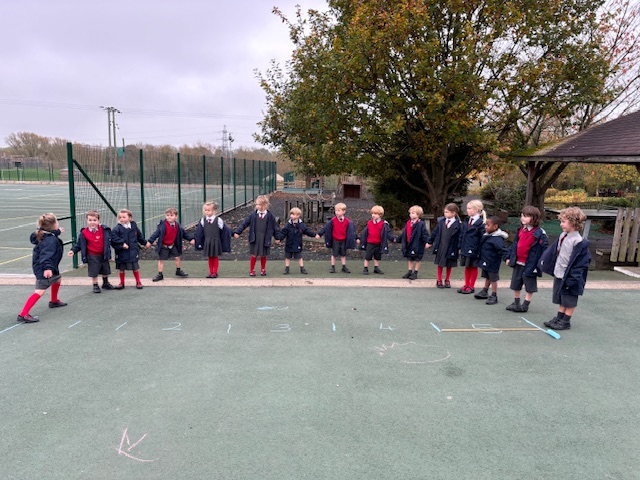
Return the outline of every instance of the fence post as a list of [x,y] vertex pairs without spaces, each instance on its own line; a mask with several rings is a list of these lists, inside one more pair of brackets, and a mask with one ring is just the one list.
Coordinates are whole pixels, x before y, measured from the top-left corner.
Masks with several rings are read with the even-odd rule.
[[252,199],[255,198],[255,166],[256,160],[252,160]]
[[247,173],[246,164],[246,159],[247,158],[243,159],[243,174],[244,194],[244,205],[246,205],[247,201],[247,181],[246,177]]
[[203,205],[207,200],[207,195],[206,191],[207,187],[206,164],[206,157],[204,154],[202,157],[202,163],[203,183]]
[[182,207],[181,184],[181,157],[179,152],[176,154],[177,158],[177,177],[178,199],[178,217],[180,222],[182,222]]
[[141,204],[142,234],[146,239],[145,218],[145,208],[144,185],[144,162],[143,151],[141,148],[139,151],[140,177],[140,198]]
[[221,167],[220,168],[220,179],[221,197],[221,201],[220,212],[224,214],[224,157],[221,157],[220,162]]
[[233,207],[235,208],[237,205],[237,197],[236,199],[237,191],[237,185],[236,164],[236,159],[234,156],[233,161]]
[[[77,241],[76,209],[75,198],[75,193],[73,157],[72,143],[67,142],[67,156],[68,178],[70,210],[71,235],[74,245]],[[74,255],[72,262],[74,270],[78,268],[78,262],[77,255]]]

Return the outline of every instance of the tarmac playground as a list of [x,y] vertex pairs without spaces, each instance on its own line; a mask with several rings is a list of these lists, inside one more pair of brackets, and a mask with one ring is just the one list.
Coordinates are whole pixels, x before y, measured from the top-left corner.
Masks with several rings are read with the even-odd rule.
[[0,383],[3,401],[0,446],[3,452],[2,479],[178,479],[634,479],[640,477],[638,400],[640,385],[640,360],[638,315],[639,281],[614,272],[592,272],[568,331],[557,340],[525,323],[525,318],[538,325],[555,314],[546,278],[524,318],[503,308],[511,300],[507,287],[500,285],[500,305],[490,306],[454,290],[461,284],[458,275],[451,290],[437,290],[426,262],[423,278],[413,282],[398,278],[405,266],[383,262],[384,278],[362,277],[354,262],[351,274],[328,275],[326,264],[310,263],[310,275],[282,276],[279,261],[267,278],[246,278],[246,262],[221,262],[221,279],[202,279],[206,262],[183,262],[189,279],[172,279],[171,262],[165,265],[166,281],[153,284],[149,279],[155,271],[154,261],[143,264],[143,290],[135,290],[129,271],[126,290],[93,294],[84,270],[64,274],[60,297],[68,307],[47,309],[48,293],[32,310],[42,321],[28,325],[15,323],[15,316],[33,290],[33,278],[23,274],[0,275],[0,349],[3,368]]

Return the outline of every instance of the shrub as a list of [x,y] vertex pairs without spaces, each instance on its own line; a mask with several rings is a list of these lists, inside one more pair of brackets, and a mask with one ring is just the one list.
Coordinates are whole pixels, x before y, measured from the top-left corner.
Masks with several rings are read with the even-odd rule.
[[481,188],[480,196],[484,200],[490,201],[493,205],[495,209],[502,210],[506,210],[511,216],[518,215],[523,205],[526,194],[526,181],[516,181],[515,183],[511,180],[498,179],[486,184]]

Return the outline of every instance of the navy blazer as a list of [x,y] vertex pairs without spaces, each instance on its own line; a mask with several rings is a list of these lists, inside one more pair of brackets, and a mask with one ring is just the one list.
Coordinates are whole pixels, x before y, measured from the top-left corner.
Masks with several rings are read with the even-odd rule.
[[[588,272],[592,257],[589,248],[589,241],[584,239],[574,246],[567,268],[561,282],[560,288],[562,294],[578,296],[583,294]],[[553,244],[544,251],[540,259],[539,264],[540,270],[553,276],[558,252],[558,239]]]
[[[446,252],[446,259],[458,259],[458,248],[461,226],[461,222],[456,216],[449,228],[454,229]],[[440,244],[441,238],[440,234],[442,230],[447,228],[445,223],[447,219],[443,216],[438,218],[436,226],[431,234],[427,243],[431,244],[433,247],[433,253],[437,255]]]
[[[523,275],[528,276],[542,276],[542,272],[538,267],[538,263],[543,252],[548,246],[548,237],[545,231],[540,227],[538,227],[534,230],[533,235],[536,240],[529,252],[525,263]],[[518,229],[518,230],[509,251],[509,266],[513,268],[516,266],[517,247],[519,240],[519,235],[522,227]]]
[[478,267],[489,272],[499,272],[501,264],[506,258],[508,254],[508,250],[505,244],[505,239],[508,238],[508,234],[499,229],[491,234],[485,233],[481,239],[480,248],[480,253]]
[[401,242],[402,254],[405,257],[413,257],[421,260],[425,251],[425,244],[428,243],[429,235],[424,220],[419,219],[413,227],[412,229],[411,238],[407,241],[406,228],[406,224],[400,236],[396,237],[395,242]]
[[485,225],[481,216],[471,225],[469,225],[469,219],[461,223],[460,244],[460,255],[469,258],[479,258],[480,254],[480,246],[481,240],[485,232]]
[[303,234],[309,237],[315,237],[316,233],[310,230],[302,220],[294,224],[290,219],[285,226],[281,230],[281,235],[282,239],[286,239],[285,248],[285,252],[293,253],[302,251],[303,239]]
[[[332,248],[333,241],[332,230],[332,218],[325,223],[325,224],[318,232],[317,234],[322,237],[324,234],[325,240],[325,246],[328,248]],[[356,242],[357,236],[355,227],[353,223],[349,219],[349,223],[347,227],[346,240],[346,249],[356,249]]]
[[[161,220],[157,227],[155,232],[149,237],[148,242],[152,244],[157,240],[157,242],[154,248],[155,252],[159,254],[162,247],[164,237],[166,233],[166,220]],[[177,250],[178,256],[182,253],[183,249],[182,243],[183,239],[189,241],[194,239],[194,236],[188,232],[187,233],[177,220],[175,223],[177,228],[177,235],[174,244]]]
[[[281,238],[281,234],[276,222],[275,217],[268,209],[266,213],[267,226],[267,230],[265,234],[264,247],[271,247],[271,238],[274,237],[279,241]],[[256,242],[256,238],[255,227],[258,216],[257,210],[254,210],[251,214],[247,216],[240,226],[233,233],[240,235],[249,226],[249,243],[251,244]]]
[[[139,245],[146,245],[147,242],[142,235],[135,222],[131,220],[131,229],[127,229],[120,224],[117,225],[113,228],[111,236],[111,243],[114,248],[116,257],[116,263],[136,262],[139,261],[139,254],[140,250]],[[122,245],[126,243],[128,245],[129,249],[124,249]]]
[[63,242],[58,237],[61,233],[60,229],[49,232],[45,232],[41,241],[38,241],[36,232],[32,233],[30,237],[31,243],[35,245],[32,255],[32,269],[37,279],[44,279],[44,271],[51,270],[54,276],[59,274],[59,264],[63,256]]
[[[232,232],[230,228],[223,221],[223,226],[220,230],[220,239],[222,252],[231,252],[231,240]],[[204,236],[204,223],[206,220],[205,216],[198,222],[195,233],[195,238],[196,242],[195,247],[196,250],[203,250],[204,246],[205,237]],[[215,219],[216,223],[218,221],[219,217],[216,216]]]
[[[87,242],[86,238],[82,232],[87,228],[85,227],[81,229],[76,243],[72,246],[71,251],[75,253],[81,252],[81,258],[82,262],[86,264],[88,260],[87,259],[88,254],[87,251]],[[103,230],[104,239],[104,243],[103,260],[111,260],[111,228],[104,224],[100,224]]]
[[[381,233],[381,242],[380,244],[382,253],[387,254],[388,252],[388,242],[390,241],[394,242],[395,238],[391,231],[388,221],[382,221],[384,222]],[[366,250],[367,241],[368,237],[368,221],[366,226],[363,230],[360,239],[360,250]]]

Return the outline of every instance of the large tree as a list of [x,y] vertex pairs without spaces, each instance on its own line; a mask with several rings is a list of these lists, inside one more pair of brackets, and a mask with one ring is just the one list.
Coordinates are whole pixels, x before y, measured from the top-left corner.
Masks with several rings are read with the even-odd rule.
[[568,117],[587,102],[596,103],[606,90],[604,79],[606,63],[598,43],[596,12],[601,3],[591,0],[552,0],[545,2],[502,0],[330,0],[328,12],[309,11],[306,19],[299,10],[294,22],[274,10],[287,25],[295,51],[284,69],[275,63],[259,77],[266,94],[267,108],[258,139],[266,145],[275,146],[307,172],[329,174],[355,170],[404,187],[418,201],[424,202],[438,214],[446,200],[460,191],[470,173],[490,165],[515,143],[519,122],[537,112],[556,117]]

